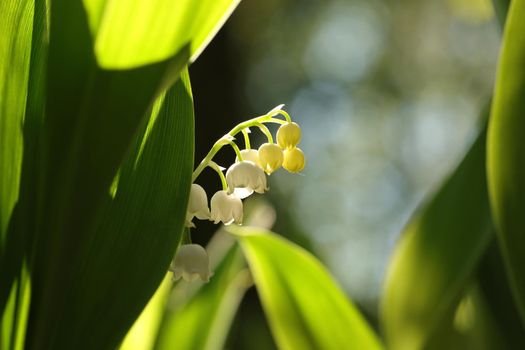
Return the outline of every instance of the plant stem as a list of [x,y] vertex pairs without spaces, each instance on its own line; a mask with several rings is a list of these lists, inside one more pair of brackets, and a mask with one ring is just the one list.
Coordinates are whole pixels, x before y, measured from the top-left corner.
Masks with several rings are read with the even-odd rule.
[[[225,135],[215,142],[209,152],[193,172],[192,179],[193,183],[200,174],[209,164],[218,151],[226,144],[230,144],[236,153],[239,160],[242,160],[238,146],[233,142],[235,135],[250,127],[268,122],[282,124],[286,124],[287,122],[291,122],[291,117],[284,110],[279,110],[277,114],[281,114],[285,117],[286,121],[273,117],[277,113],[268,114],[256,117],[248,120],[237,125]],[[272,139],[273,140],[270,132],[268,140]],[[266,133],[262,128],[261,130]]]
[[243,129],[242,132],[244,137],[245,145],[245,149],[250,149],[251,147],[249,136],[247,129]]
[[213,161],[210,161],[208,165],[211,168],[216,171],[220,178],[223,190],[227,190],[228,186],[227,185],[226,179],[223,173],[221,168],[218,164]]

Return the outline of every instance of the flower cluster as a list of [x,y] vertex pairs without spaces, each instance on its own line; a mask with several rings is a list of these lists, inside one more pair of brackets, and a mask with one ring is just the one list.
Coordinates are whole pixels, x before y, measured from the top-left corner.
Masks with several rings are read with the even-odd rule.
[[[271,174],[281,167],[292,173],[297,173],[303,170],[305,165],[305,155],[297,146],[301,139],[301,130],[298,124],[292,121],[288,113],[281,109],[284,105],[279,105],[266,114],[249,120],[238,125],[227,134],[220,138],[195,170],[192,177],[193,182],[205,168],[209,167],[216,171],[220,178],[222,185],[222,190],[217,191],[211,198],[210,203],[211,211],[208,206],[208,198],[206,192],[200,185],[193,183],[190,192],[185,223],[186,228],[194,228],[193,219],[210,220],[216,224],[221,222],[227,225],[234,223],[242,225],[243,215],[243,205],[242,200],[255,192],[261,194],[269,190],[266,176]],[[174,272],[174,279],[182,278],[186,280],[191,280],[198,276],[204,281],[208,280],[210,276],[208,257],[203,247],[193,244],[181,245],[169,269]],[[212,160],[213,158],[224,145],[230,145],[236,153],[236,160],[226,171]],[[268,140],[257,149],[252,149],[249,136],[251,128],[258,127],[265,135]],[[265,123],[275,123],[280,124],[276,136],[278,143],[274,143],[273,137]],[[235,142],[235,136],[240,133],[244,135],[244,149],[241,150]],[[187,236],[186,241],[192,241]],[[276,117],[283,116],[284,120]]]

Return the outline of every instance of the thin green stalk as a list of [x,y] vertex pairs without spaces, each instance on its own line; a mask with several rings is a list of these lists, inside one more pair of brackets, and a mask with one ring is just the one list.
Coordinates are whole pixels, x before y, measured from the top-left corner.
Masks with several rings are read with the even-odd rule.
[[208,165],[211,168],[216,171],[220,178],[223,190],[227,190],[227,184],[226,179],[223,173],[221,168],[218,164],[213,161],[210,161]]
[[265,135],[267,137],[268,143],[272,144],[274,143],[273,138],[273,137],[270,131],[264,124],[260,123],[259,123],[255,126],[259,127],[259,128]]
[[[224,145],[229,144],[233,147],[239,159],[242,160],[242,156],[240,155],[240,151],[236,144],[233,142],[235,135],[250,127],[268,122],[280,124],[286,124],[287,122],[291,122],[291,117],[284,110],[279,110],[277,114],[281,114],[285,117],[286,121],[273,117],[277,113],[268,114],[250,119],[235,126],[232,130],[222,137],[214,144],[209,152],[193,172],[192,181],[193,183],[199,175],[206,167],[216,154]],[[270,137],[271,139],[271,132]]]
[[242,132],[244,137],[245,145],[245,149],[250,149],[251,147],[249,136],[248,129],[243,129]]

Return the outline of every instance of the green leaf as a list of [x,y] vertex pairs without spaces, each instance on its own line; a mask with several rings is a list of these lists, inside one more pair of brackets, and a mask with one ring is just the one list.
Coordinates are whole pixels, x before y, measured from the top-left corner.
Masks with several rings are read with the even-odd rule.
[[195,295],[191,297],[188,301],[177,306],[169,306],[166,313],[156,342],[155,349],[171,349],[176,348],[182,350],[200,349],[204,350],[223,349],[233,318],[241,300],[249,284],[249,277],[246,270],[243,270],[244,262],[237,246],[235,244],[229,251],[215,270],[212,278],[209,283],[202,285]]
[[0,320],[0,349],[13,349],[20,350],[24,349],[25,334],[30,303],[30,293],[31,289],[29,272],[27,266],[23,266],[19,275],[12,285],[8,301],[3,314]]
[[0,32],[2,36],[0,43],[0,257],[3,251],[7,229],[11,214],[18,197],[19,187],[19,179],[23,153],[22,128],[26,104],[29,69],[33,15],[33,1],[1,1],[0,6],[0,12],[2,16],[0,23]]
[[[11,216],[4,243],[3,254],[0,253],[0,303],[0,310],[9,313],[4,308],[8,302],[9,295],[11,291],[18,290],[17,295],[23,295],[29,279],[27,271],[27,258],[31,241],[36,225],[36,220],[27,219],[36,216],[37,194],[36,185],[38,181],[39,167],[38,158],[40,145],[38,136],[40,132],[42,123],[44,100],[44,70],[47,50],[46,33],[47,28],[46,5],[44,1],[36,1],[25,8],[31,11],[31,24],[26,23],[25,19],[15,23],[16,31],[24,32],[28,29],[31,34],[29,46],[31,50],[28,69],[29,75],[26,84],[19,89],[15,86],[9,91],[16,91],[21,96],[25,96],[24,116],[17,128],[23,127],[23,149],[22,170],[20,178],[20,192],[18,186],[14,186],[10,189],[18,193],[18,199]],[[14,312],[9,315],[4,314],[1,319],[1,328],[5,330],[6,324],[16,324],[15,320],[24,320],[28,309],[25,304],[24,298],[16,298],[9,301],[16,301],[12,304]],[[13,113],[0,117],[4,122],[17,115]],[[14,144],[7,147],[15,154],[19,151],[18,146]],[[17,332],[21,332],[26,329],[24,323],[19,323]],[[17,45],[24,44],[24,34],[19,37]],[[9,82],[15,85],[21,82],[17,78]],[[25,2],[11,2],[16,5],[23,5]],[[17,135],[18,131],[13,131],[10,136]],[[11,170],[17,169],[17,165],[12,165]],[[22,56],[18,59],[25,60],[26,56]],[[12,68],[17,67],[17,63],[13,63]],[[1,175],[10,171],[3,172],[3,166]]]
[[282,349],[382,349],[379,341],[364,319],[341,290],[322,264],[308,252],[279,236],[265,230],[254,228],[229,226],[228,231],[237,236],[249,265],[276,343]]
[[381,322],[388,346],[392,349],[423,349],[427,341],[455,309],[465,287],[473,273],[492,236],[485,172],[485,132],[482,132],[452,176],[447,180],[431,200],[410,222],[405,230],[389,264],[381,304]]
[[510,278],[514,296],[522,319],[525,323],[525,253],[525,145],[523,141],[523,132],[525,125],[525,1],[511,1],[504,33],[502,47],[498,69],[487,144],[487,168],[491,207],[496,227],[497,235]]
[[93,231],[89,232],[83,246],[76,257],[71,257],[69,269],[74,271],[75,278],[69,282],[65,294],[63,285],[48,288],[56,293],[42,307],[40,328],[33,338],[35,348],[57,348],[94,349],[115,348],[156,289],[165,274],[181,236],[189,191],[193,161],[193,104],[188,74],[184,73],[181,80],[154,104],[149,123],[142,128],[141,137],[137,138],[131,152],[121,168],[117,190],[113,199],[108,193]]
[[181,0],[177,1],[165,0],[112,0],[83,0],[88,14],[91,31],[94,38],[95,48],[97,59],[101,66],[107,68],[130,68],[163,60],[177,53],[188,43],[192,62],[198,56],[213,37],[236,7],[240,0]]
[[[39,190],[39,213],[24,219],[37,224],[36,253],[32,266],[33,288],[29,333],[32,342],[28,346],[36,349],[80,343],[77,348],[112,348],[119,342],[160,282],[179,239],[188,194],[193,158],[193,106],[188,82],[180,83],[158,102],[157,119],[146,143],[142,139],[155,97],[175,80],[188,57],[186,49],[170,60],[128,71],[104,71],[96,65],[86,18],[81,1],[52,1],[49,54],[47,72],[46,114],[43,128],[41,164],[38,169],[42,177]],[[131,151],[128,176],[124,178],[121,194],[112,199],[108,194],[108,189],[124,158]],[[143,147],[141,159],[132,152]],[[139,146],[131,148],[134,137]],[[122,293],[122,288],[129,288],[132,292]],[[99,322],[105,312],[104,322]]]
[[120,347],[120,350],[143,350],[152,349],[159,329],[166,305],[168,299],[172,288],[172,277],[171,273],[167,273],[158,289],[129,331]]

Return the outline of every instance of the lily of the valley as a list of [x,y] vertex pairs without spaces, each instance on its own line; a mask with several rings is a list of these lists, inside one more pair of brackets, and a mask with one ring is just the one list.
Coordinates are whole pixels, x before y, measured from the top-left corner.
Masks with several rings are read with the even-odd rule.
[[[259,154],[257,150],[253,149],[244,149],[240,151],[240,153],[244,161],[250,161],[257,165],[260,165],[259,158]],[[239,162],[239,160],[240,159],[236,158],[236,162]]]
[[192,221],[194,217],[197,217],[198,219],[205,220],[210,218],[210,211],[208,207],[208,203],[207,196],[205,191],[200,185],[196,184],[192,184],[191,186],[189,199],[186,216],[185,227],[196,227]]
[[195,244],[188,244],[186,245],[181,245],[178,250],[171,264],[170,269],[173,273],[173,279],[178,281],[181,277],[186,281],[192,281],[198,278],[207,283],[212,275],[209,266],[209,258],[207,252],[202,246]]
[[226,225],[233,223],[240,224],[242,223],[243,215],[243,205],[241,199],[234,194],[235,193],[229,194],[225,190],[221,190],[214,194],[211,200],[211,220],[216,224],[222,221]]
[[298,124],[294,122],[291,122],[281,125],[276,134],[278,143],[281,148],[286,149],[295,147],[300,142],[301,138],[301,130]]
[[258,152],[258,156],[260,164],[264,171],[268,174],[270,174],[282,166],[284,158],[282,149],[276,144],[272,143],[264,143],[259,147]]
[[234,193],[239,198],[245,198],[252,194],[254,191],[258,193],[263,193],[268,190],[266,180],[266,176],[263,170],[252,161],[243,160],[235,163],[226,171],[226,180],[228,187],[228,194]]
[[288,171],[292,173],[297,173],[303,170],[305,166],[305,158],[304,154],[301,149],[296,147],[291,148],[283,150],[284,156],[284,161],[282,166]]

